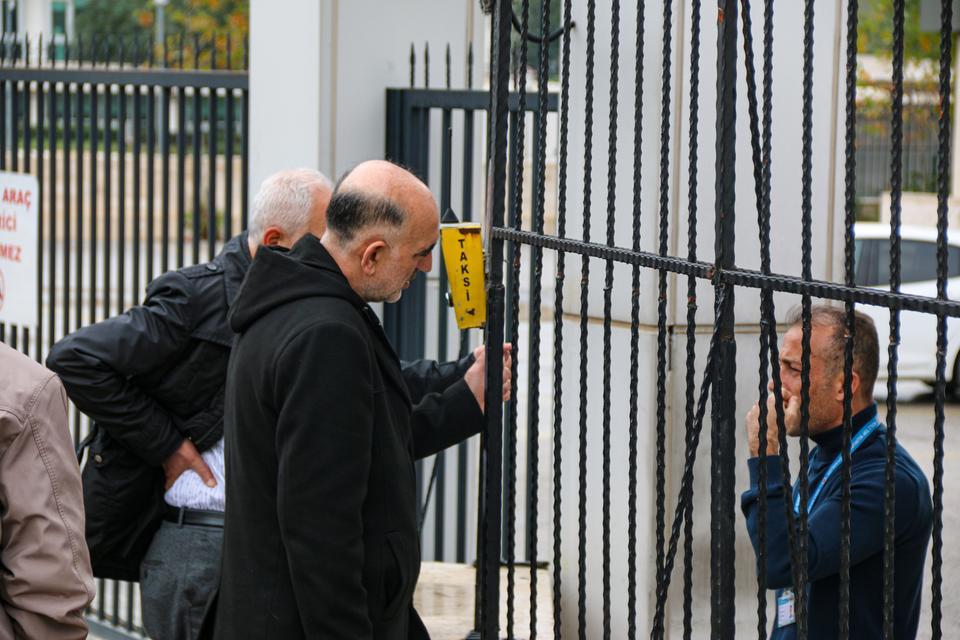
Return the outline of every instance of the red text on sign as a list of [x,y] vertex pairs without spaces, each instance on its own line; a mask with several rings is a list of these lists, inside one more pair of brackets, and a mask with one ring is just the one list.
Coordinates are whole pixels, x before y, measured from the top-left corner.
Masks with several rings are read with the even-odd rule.
[[9,188],[3,190],[2,198],[0,200],[5,204],[9,204],[23,206],[29,208],[31,203],[31,192],[27,190]]
[[12,244],[4,244],[0,243],[0,260],[5,260],[18,263],[21,262],[21,246]]

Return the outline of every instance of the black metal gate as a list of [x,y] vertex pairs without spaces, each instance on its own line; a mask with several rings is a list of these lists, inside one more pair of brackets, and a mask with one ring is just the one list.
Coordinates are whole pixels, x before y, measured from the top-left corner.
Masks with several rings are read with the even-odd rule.
[[[0,170],[34,174],[39,182],[37,267],[38,322],[34,328],[0,323],[0,340],[43,362],[51,345],[70,331],[113,315],[140,301],[146,284],[163,271],[212,258],[226,240],[246,227],[248,183],[248,80],[245,43],[235,43],[222,36],[202,38],[180,34],[158,47],[144,39],[125,40],[108,36],[54,42],[7,35],[0,44]],[[101,579],[88,617],[94,631],[108,638],[139,630],[139,597],[134,584]],[[76,443],[89,431],[89,421],[75,410],[70,421]]]
[[[466,89],[451,89],[449,46],[446,51],[444,84],[432,89],[426,71],[429,67],[429,48],[423,49],[421,61],[425,76],[417,78],[417,57],[411,47],[410,87],[387,89],[386,157],[408,168],[438,190],[441,212],[453,211],[459,220],[467,222],[477,220],[482,194],[482,170],[490,93],[472,88],[473,49],[468,47]],[[450,562],[473,562],[476,558],[475,530],[476,492],[470,488],[476,476],[476,450],[466,441],[454,450],[417,463],[417,496],[421,511],[423,559]],[[438,260],[435,281],[420,274],[398,303],[384,306],[384,328],[402,359],[429,357],[445,360],[465,356],[479,337],[456,329],[446,298],[446,275]],[[540,109],[540,95],[531,91],[522,97],[514,90],[509,99],[511,147],[523,144],[520,123],[533,117]],[[545,98],[545,112],[557,116],[558,94],[548,93]],[[523,175],[513,175],[509,190],[514,194]],[[520,216],[522,208],[511,203],[511,216]],[[534,147],[538,144],[539,131],[534,134]]]
[[[710,517],[709,556],[711,637],[735,637],[735,456],[740,418],[734,405],[737,379],[734,297],[739,290],[759,290],[761,300],[759,404],[765,424],[768,370],[780,401],[775,291],[802,297],[803,352],[800,465],[797,476],[802,508],[796,518],[788,516],[799,637],[808,637],[804,585],[806,585],[811,306],[815,298],[844,303],[847,335],[845,339],[846,400],[844,403],[839,637],[848,638],[850,601],[850,389],[855,304],[889,308],[890,340],[886,412],[887,448],[885,518],[890,521],[894,507],[893,470],[897,434],[897,358],[902,310],[937,317],[934,425],[932,637],[942,637],[944,401],[947,363],[946,318],[960,316],[960,304],[947,298],[947,199],[949,154],[952,1],[942,1],[937,192],[937,295],[932,298],[901,294],[904,0],[893,0],[891,164],[890,291],[865,289],[854,284],[857,0],[846,2],[844,151],[844,273],[841,283],[813,279],[812,246],[814,0],[804,0],[800,275],[774,273],[771,269],[771,158],[774,0],[763,0],[762,76],[756,70],[750,0],[719,0],[707,16],[699,0],[682,3],[692,38],[689,43],[688,188],[695,194],[701,162],[698,160],[700,19],[717,20],[716,127],[713,263],[698,259],[697,222],[700,219],[694,196],[687,210],[686,256],[669,255],[670,147],[675,3],[663,2],[662,32],[646,26],[643,2],[636,4],[636,25],[621,25],[619,1],[585,0],[586,23],[578,22],[582,58],[573,57],[570,29],[563,30],[560,109],[558,229],[555,234],[543,233],[544,179],[534,179],[534,208],[530,222],[505,214],[523,196],[510,192],[508,170],[523,172],[524,130],[521,122],[519,145],[509,144],[512,21],[519,33],[519,60],[528,60],[530,2],[492,1],[487,234],[488,318],[486,341],[490,363],[499,361],[504,339],[514,342],[514,355],[528,364],[529,380],[519,383],[538,389],[541,359],[553,357],[552,614],[538,603],[536,500],[527,506],[526,553],[529,563],[529,604],[518,602],[513,478],[517,476],[517,411],[497,398],[502,384],[500,371],[490,369],[487,382],[488,428],[483,438],[482,505],[479,564],[481,636],[537,637],[538,620],[552,615],[549,636],[597,637],[587,631],[587,597],[601,603],[602,638],[612,637],[612,599],[625,600],[627,637],[649,634],[653,639],[666,636],[665,614],[675,567],[682,564],[683,637],[692,637],[693,521],[694,467],[710,398]],[[638,327],[641,304],[657,304],[656,452],[651,485],[656,489],[655,594],[650,615],[641,623],[639,613],[645,593],[638,591]],[[632,210],[618,205],[620,30],[634,29],[636,100],[643,100],[644,44],[647,37],[662,44],[662,94],[658,123],[643,120],[643,108],[635,104]],[[684,464],[671,518],[667,518],[666,437],[667,322],[668,274],[687,277]],[[555,276],[553,349],[542,347],[538,330],[518,349],[521,247],[528,247],[532,282],[526,301],[530,326],[541,325],[542,279]],[[594,100],[609,108],[605,216],[599,241],[591,236]],[[629,292],[632,311],[629,382],[611,368],[613,296]],[[695,388],[696,282],[709,282],[714,292],[714,322],[700,392]],[[612,468],[611,433],[620,427],[611,422],[612,385],[629,385],[629,463],[626,468]],[[611,582],[611,510],[628,512],[628,559],[625,599]],[[736,254],[735,219],[749,211],[758,220],[760,270],[744,269]],[[640,142],[657,129],[660,135],[660,181],[656,194],[642,189]],[[591,268],[603,268],[602,348],[591,348],[588,340]],[[884,532],[884,606],[881,614],[886,637],[893,637],[893,527]],[[651,197],[659,200],[658,250],[641,250],[640,200]],[[564,313],[579,314],[579,371],[562,369]],[[541,135],[533,150],[534,176],[544,176],[547,83],[540,83],[533,130]],[[583,176],[567,176],[569,118],[584,118]],[[560,403],[577,402],[564,397],[562,379],[579,376],[579,424],[564,424]],[[735,175],[737,136],[749,136],[753,175]],[[768,635],[768,593],[762,579],[757,582],[757,635]],[[602,485],[602,518],[587,519],[588,475]],[[561,598],[562,566],[577,567],[576,598]],[[632,219],[632,245],[617,247],[614,229],[619,218]],[[584,113],[570,111],[570,82],[585,82]],[[609,62],[610,95],[594,96],[595,73]],[[746,76],[746,122],[738,125],[737,77]],[[602,471],[588,474],[588,440],[598,440]],[[610,25],[610,49],[596,50],[597,22]],[[564,280],[580,277],[580,301],[564,299]],[[736,184],[751,180],[755,200],[735,202]],[[583,230],[568,230],[566,213],[583,206]],[[550,7],[561,0],[542,0],[539,20],[544,33],[550,30]],[[583,180],[583,204],[567,201],[567,185]],[[561,504],[561,487],[579,484],[577,504]],[[656,291],[641,291],[641,276],[645,269],[657,272]],[[579,447],[564,451],[561,431],[578,429]],[[603,404],[594,408],[587,405],[588,388],[602,386]],[[790,476],[782,414],[778,415],[783,467]],[[529,412],[528,436],[536,440],[540,426],[536,406]],[[578,474],[563,475],[563,455],[578,457]],[[603,362],[601,379],[588,379],[588,359]],[[587,531],[602,531],[602,546],[587,548]],[[570,27],[574,0],[563,0],[563,26]],[[555,254],[556,274],[543,273],[544,254]],[[539,77],[547,77],[547,48],[539,49]],[[615,264],[629,265],[631,278],[615,281]],[[526,68],[520,68],[520,111],[526,98]],[[563,513],[576,511],[576,530],[564,526]],[[566,540],[578,550],[575,558],[560,557]],[[576,609],[575,625],[564,626],[563,611]],[[529,629],[519,629],[518,613],[528,614]],[[766,514],[768,496],[760,494],[760,514]],[[532,464],[534,488],[542,465]],[[762,450],[760,466],[763,479],[767,462]]]

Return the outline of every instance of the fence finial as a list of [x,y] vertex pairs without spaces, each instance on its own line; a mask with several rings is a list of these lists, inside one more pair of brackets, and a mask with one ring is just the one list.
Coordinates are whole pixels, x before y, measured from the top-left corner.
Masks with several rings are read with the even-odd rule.
[[429,43],[425,41],[424,52],[424,84],[425,88],[430,88],[429,71]]
[[468,44],[467,59],[467,75],[466,82],[468,90],[473,88],[473,68],[474,60],[473,43],[471,40]]
[[445,85],[447,89],[451,89],[451,52],[450,45],[451,44],[447,43],[445,53]]
[[412,41],[410,45],[409,64],[409,85],[412,89],[415,85],[415,67],[416,61],[415,46]]

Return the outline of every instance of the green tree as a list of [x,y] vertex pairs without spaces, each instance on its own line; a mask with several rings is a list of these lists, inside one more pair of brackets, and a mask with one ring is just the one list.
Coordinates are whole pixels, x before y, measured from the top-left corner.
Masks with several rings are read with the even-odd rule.
[[[249,33],[249,0],[170,0],[165,10],[165,31],[171,39],[171,52],[176,46],[176,39],[181,33],[188,36],[185,40],[185,60],[192,61],[194,36],[199,37],[201,44],[201,66],[209,66],[211,42],[217,50],[217,66],[224,66],[228,35],[231,42],[231,63],[236,68],[243,64],[243,42]],[[87,38],[95,34],[108,34],[126,38],[133,37],[150,38],[155,32],[156,9],[153,0],[88,0],[85,5],[77,8],[75,31],[81,38]]]

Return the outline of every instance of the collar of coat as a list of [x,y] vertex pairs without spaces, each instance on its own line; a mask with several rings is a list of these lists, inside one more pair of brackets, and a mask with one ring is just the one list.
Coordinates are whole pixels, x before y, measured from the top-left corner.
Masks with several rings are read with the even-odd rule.
[[278,306],[303,298],[321,296],[343,299],[356,309],[366,327],[385,378],[390,380],[409,404],[409,394],[401,374],[399,358],[389,341],[377,316],[369,306],[351,287],[334,259],[315,235],[307,234],[288,251],[275,248],[262,248],[258,251],[229,311],[228,322],[233,332],[242,333],[259,318]]

